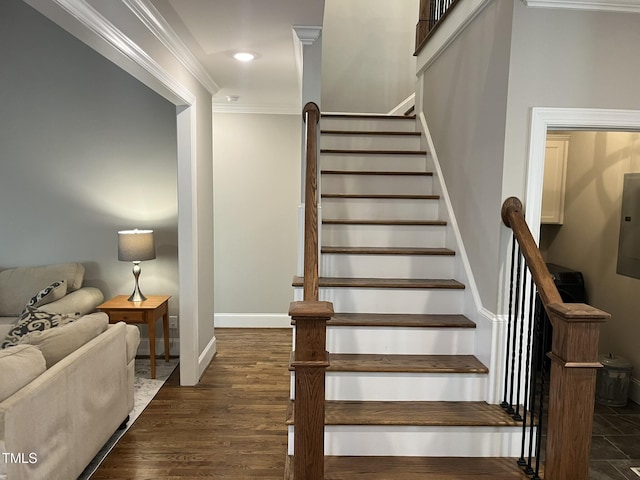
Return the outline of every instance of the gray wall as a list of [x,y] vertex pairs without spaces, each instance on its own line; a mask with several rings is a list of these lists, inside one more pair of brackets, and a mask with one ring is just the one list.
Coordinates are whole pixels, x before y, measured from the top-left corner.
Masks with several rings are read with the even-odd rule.
[[497,303],[497,281],[500,264],[499,251],[500,220],[499,216],[504,152],[505,111],[507,103],[512,2],[495,1],[491,3],[475,20],[424,73],[423,110],[441,166],[454,211],[483,304],[487,309],[495,311]]
[[175,107],[19,0],[0,1],[0,58],[4,66],[0,72],[0,102],[3,114],[0,118],[0,228],[0,266],[31,265],[76,261],[86,265],[85,284],[98,286],[107,297],[117,294],[129,294],[133,288],[131,264],[117,261],[117,230],[125,228],[153,228],[156,232],[157,259],[142,263],[141,288],[145,294],[170,294],[174,296],[170,304],[171,313],[176,315],[178,306],[177,241],[176,123]]
[[214,213],[215,217],[214,262],[215,282],[214,304],[216,313],[286,313],[293,298],[292,279],[296,272],[297,250],[297,209],[300,198],[300,133],[301,117],[296,115],[238,114],[215,113],[214,118]]
[[513,31],[507,112],[503,198],[513,195],[522,196],[524,191],[526,157],[528,152],[529,130],[532,107],[562,107],[640,109],[637,81],[640,77],[640,58],[635,51],[640,43],[640,15],[537,8],[528,8],[519,0],[514,2]]
[[322,81],[322,111],[387,113],[399,104],[415,91],[416,82],[414,49],[415,45],[415,26],[418,20],[419,0],[326,0],[323,26]]

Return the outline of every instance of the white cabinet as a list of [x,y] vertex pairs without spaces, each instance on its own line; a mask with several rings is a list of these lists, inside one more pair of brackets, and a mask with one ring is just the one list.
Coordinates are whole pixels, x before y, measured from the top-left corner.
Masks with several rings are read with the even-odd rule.
[[544,168],[544,177],[541,216],[541,224],[563,224],[567,160],[570,135],[547,134],[546,149]]

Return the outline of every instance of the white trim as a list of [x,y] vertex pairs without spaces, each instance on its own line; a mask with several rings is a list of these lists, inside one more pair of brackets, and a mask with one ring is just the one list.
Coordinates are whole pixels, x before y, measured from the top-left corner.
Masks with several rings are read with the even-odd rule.
[[213,103],[213,113],[224,113],[247,114],[266,114],[289,115],[301,115],[302,109],[301,104],[293,105],[249,105],[227,104],[219,104]]
[[543,180],[544,174],[544,161],[546,149],[546,135],[548,129],[591,129],[614,130],[619,129],[640,130],[640,111],[634,110],[594,109],[572,108],[549,108],[538,107],[532,108],[531,115],[530,138],[525,198],[524,200],[526,219],[534,239],[538,242],[539,238]]
[[294,25],[292,28],[302,44],[303,45],[311,45],[319,38],[322,31],[323,26],[306,26]]
[[195,103],[195,96],[152,58],[140,47],[84,0],[51,0],[93,33],[102,39],[113,49],[129,60],[141,67],[154,78],[160,81],[163,86],[185,103],[190,105]]
[[396,115],[400,114],[401,116],[405,112],[411,108],[411,106],[415,106],[415,98],[416,94],[413,93],[404,100],[390,111],[389,110],[388,115]]
[[[199,356],[198,361],[198,380],[200,379],[215,356],[217,352],[217,340],[215,334]],[[181,386],[185,384],[181,382]]]
[[288,314],[250,313],[216,313],[214,316],[214,323],[216,328],[291,328],[291,319]]
[[457,6],[449,13],[446,20],[437,29],[417,56],[417,75],[419,75],[433,63],[464,30],[482,11],[492,0],[467,0],[463,2],[458,2]]
[[640,13],[640,5],[637,0],[522,0],[527,7],[541,8],[571,9],[576,10],[601,11],[635,13]]
[[207,71],[197,59],[160,13],[149,0],[121,0],[153,34],[208,91],[211,95],[215,95],[220,89],[216,82],[212,79]]

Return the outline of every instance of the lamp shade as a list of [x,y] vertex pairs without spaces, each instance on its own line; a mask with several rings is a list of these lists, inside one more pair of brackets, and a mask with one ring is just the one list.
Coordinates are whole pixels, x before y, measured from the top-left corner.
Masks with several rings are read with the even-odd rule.
[[139,261],[150,260],[156,258],[155,251],[154,239],[152,230],[126,230],[118,232],[118,260],[123,261]]

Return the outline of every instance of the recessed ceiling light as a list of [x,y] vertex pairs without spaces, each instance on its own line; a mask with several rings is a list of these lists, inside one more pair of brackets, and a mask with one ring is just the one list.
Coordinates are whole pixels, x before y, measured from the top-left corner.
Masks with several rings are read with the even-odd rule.
[[255,55],[251,53],[247,52],[239,52],[235,54],[234,53],[234,58],[239,61],[243,62],[247,62],[252,61],[255,57]]
[[237,95],[227,95],[226,98],[228,102],[237,102],[239,100],[239,96]]

